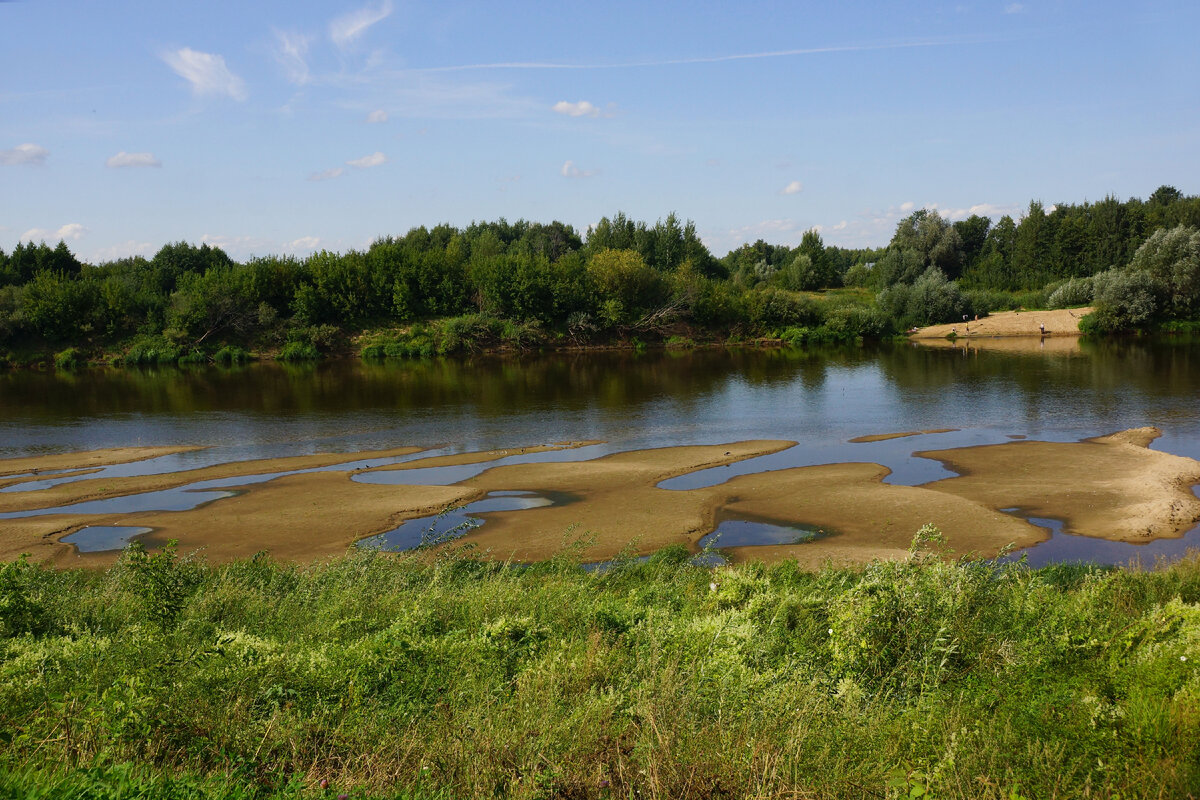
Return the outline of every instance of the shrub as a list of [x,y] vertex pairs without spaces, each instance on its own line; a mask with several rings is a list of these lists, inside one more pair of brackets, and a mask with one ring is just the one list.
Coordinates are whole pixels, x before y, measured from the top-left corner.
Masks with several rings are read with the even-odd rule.
[[1084,278],[1072,278],[1059,284],[1050,293],[1047,299],[1047,307],[1055,309],[1075,307],[1091,304],[1093,297],[1093,281],[1091,277]]
[[1095,318],[1090,324],[1099,332],[1111,332],[1139,328],[1150,324],[1159,313],[1161,296],[1165,293],[1165,287],[1148,272],[1114,269],[1096,274],[1093,278],[1094,291]]
[[277,356],[277,360],[287,362],[313,361],[321,358],[321,354],[315,345],[306,342],[292,341],[285,344],[283,348]]
[[247,351],[240,347],[227,345],[219,349],[213,356],[213,361],[223,365],[244,363],[249,360],[249,355]]
[[79,367],[83,361],[77,348],[71,347],[63,350],[57,353],[54,358],[55,369],[70,370]]

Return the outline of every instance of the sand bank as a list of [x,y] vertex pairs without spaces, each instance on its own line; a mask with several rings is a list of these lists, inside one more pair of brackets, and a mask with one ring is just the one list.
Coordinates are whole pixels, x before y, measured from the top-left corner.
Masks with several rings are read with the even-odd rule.
[[353,453],[324,453],[290,457],[241,461],[176,472],[150,475],[92,479],[63,484],[39,491],[26,493],[13,492],[0,494],[0,512],[21,511],[50,508],[81,502],[182,487],[195,482],[326,467],[359,460],[396,457],[422,451],[420,447],[402,447],[393,449]]
[[502,449],[483,452],[471,452],[421,458],[397,464],[362,470],[362,472],[380,472],[410,470],[484,463],[514,456],[580,448],[603,443],[599,440],[584,440],[543,445]]
[[974,338],[1026,336],[1042,336],[1042,324],[1046,336],[1079,336],[1079,319],[1094,310],[1090,308],[998,312],[977,320],[924,327],[909,336],[913,340],[944,339],[954,330],[959,340],[967,337]]
[[869,443],[921,435],[954,432],[960,429],[952,428],[940,428],[927,430],[904,432],[864,435],[849,439],[848,442],[853,443]]
[[1200,461],[1147,449],[1160,432],[1150,426],[1074,443],[1026,441],[949,450],[920,452],[916,455],[938,460],[961,476],[926,484],[928,490],[952,494],[995,508],[1018,508],[1020,514],[1064,520],[1064,532],[1130,542],[1142,542],[1161,537],[1180,537],[1200,520],[1200,501],[1190,489],[1200,481]]
[[206,449],[201,446],[164,446],[162,447],[138,447],[112,448],[68,453],[0,459],[0,476],[49,471],[90,469],[110,465],[140,461],[175,454]]

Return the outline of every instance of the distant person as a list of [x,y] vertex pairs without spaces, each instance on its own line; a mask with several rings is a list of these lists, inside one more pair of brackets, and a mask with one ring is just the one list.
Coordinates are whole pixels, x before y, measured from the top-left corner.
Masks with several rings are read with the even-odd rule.
[[1041,335],[1044,336],[1045,334],[1045,327],[1044,323],[1039,323],[1039,327]]

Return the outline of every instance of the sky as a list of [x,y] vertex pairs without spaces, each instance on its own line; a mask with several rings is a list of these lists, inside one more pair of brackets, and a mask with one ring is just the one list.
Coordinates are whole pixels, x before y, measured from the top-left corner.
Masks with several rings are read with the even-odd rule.
[[1147,196],[1163,183],[1200,194],[1200,4],[1193,0],[1073,0],[874,2],[486,2],[379,0],[364,2],[75,2],[0,0],[0,247],[9,252],[18,241],[63,241],[89,263],[152,253],[174,240],[218,245],[236,258],[358,249],[416,226],[503,218],[567,222],[580,231],[617,211],[651,223],[672,212],[691,220],[716,256],[756,239],[792,246],[813,226],[828,244],[862,248],[887,244],[899,219],[924,206],[955,220],[972,214],[1020,216],[1031,200],[1053,203]]

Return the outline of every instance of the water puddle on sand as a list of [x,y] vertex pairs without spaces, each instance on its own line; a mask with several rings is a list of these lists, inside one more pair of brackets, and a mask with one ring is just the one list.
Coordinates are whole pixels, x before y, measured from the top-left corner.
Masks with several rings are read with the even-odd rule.
[[79,552],[99,552],[124,549],[134,537],[151,532],[152,528],[140,527],[116,526],[87,526],[61,539],[63,543],[74,545]]
[[715,530],[698,541],[702,548],[716,548],[756,546],[802,544],[831,536],[833,532],[826,529],[747,519],[727,519],[720,522]]
[[459,537],[482,525],[486,521],[472,515],[491,512],[524,510],[568,503],[578,499],[573,496],[560,493],[542,493],[523,491],[499,491],[490,493],[482,499],[457,508],[450,509],[438,515],[408,520],[392,530],[360,541],[357,546],[389,552],[399,552],[414,549],[421,546],[439,544]]
[[1063,563],[1089,563],[1107,566],[1139,566],[1152,569],[1159,561],[1173,562],[1180,559],[1190,550],[1200,550],[1200,524],[1194,527],[1180,538],[1161,538],[1142,544],[1116,541],[1063,532],[1063,520],[1021,515],[1018,508],[1008,508],[1001,511],[1021,518],[1052,533],[1049,540],[1011,553],[998,560],[1003,563],[1016,561],[1024,557],[1028,566],[1034,568]]

